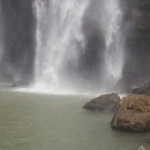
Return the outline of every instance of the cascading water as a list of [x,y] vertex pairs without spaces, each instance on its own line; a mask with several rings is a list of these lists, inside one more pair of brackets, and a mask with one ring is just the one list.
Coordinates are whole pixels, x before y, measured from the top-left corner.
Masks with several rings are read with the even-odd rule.
[[77,65],[78,59],[77,43],[83,43],[80,45],[84,46],[84,38],[81,31],[82,19],[83,15],[88,3],[88,0],[66,0],[62,1],[62,0],[43,1],[39,0],[35,0],[34,6],[36,10],[37,22],[37,28],[36,37],[37,41],[36,60],[36,84],[37,82],[41,88],[42,84],[44,86],[48,85],[50,90],[50,88],[57,89],[59,88],[63,81],[62,72],[61,72],[64,66],[66,61],[70,60],[74,65]]
[[[104,83],[102,84],[108,84],[106,85],[110,86],[105,88],[109,90],[113,87],[121,77],[122,75],[122,71],[124,59],[123,43],[123,39],[120,28],[121,26],[122,13],[120,9],[119,8],[119,1],[117,0],[107,0],[104,5],[105,13],[104,23],[105,27],[105,35],[106,43],[105,60],[105,66],[106,70],[104,74]],[[110,89],[108,88],[110,87]]]
[[[82,24],[83,26],[83,17],[91,1],[96,3],[102,1],[103,7],[102,12],[98,6],[97,9],[97,14],[102,17],[98,21],[103,30],[103,33],[105,37],[106,47],[104,54],[103,68],[105,68],[101,74],[103,88],[105,83],[112,82],[109,84],[114,85],[118,81],[121,76],[123,64],[123,53],[122,44],[120,40],[121,35],[120,32],[121,12],[119,8],[118,0],[93,0],[95,1],[87,0],[46,0],[48,1],[35,0],[34,5],[35,12],[37,20],[36,39],[37,46],[36,49],[36,57],[35,72],[36,76],[35,83],[35,87],[45,87],[52,91],[55,90],[60,90],[64,89],[65,85],[68,84],[67,87],[72,88],[75,84],[76,80],[72,79],[70,83],[68,78],[66,81],[65,75],[69,74],[65,69],[68,62],[77,69],[80,65],[80,61],[81,49],[84,51],[85,47],[86,39],[85,35],[83,35]],[[89,16],[93,16],[90,13]],[[79,51],[79,47],[83,47],[80,49]],[[103,13],[99,14],[98,13]]]

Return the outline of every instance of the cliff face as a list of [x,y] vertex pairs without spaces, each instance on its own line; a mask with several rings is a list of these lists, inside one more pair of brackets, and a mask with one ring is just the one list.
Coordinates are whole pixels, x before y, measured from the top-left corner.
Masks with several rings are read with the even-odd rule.
[[123,72],[123,76],[122,78],[124,83],[132,86],[133,85],[137,85],[150,79],[150,66],[149,68],[150,60],[150,10],[150,1],[148,0],[120,0],[120,4],[123,11],[122,31],[125,38],[125,50],[124,48],[125,54],[125,62]]
[[3,63],[1,66],[2,71],[6,77],[7,76],[11,81],[18,80],[31,80],[31,79],[33,75],[34,56],[35,42],[35,20],[32,6],[33,0],[1,0],[2,13],[4,24],[4,48]]

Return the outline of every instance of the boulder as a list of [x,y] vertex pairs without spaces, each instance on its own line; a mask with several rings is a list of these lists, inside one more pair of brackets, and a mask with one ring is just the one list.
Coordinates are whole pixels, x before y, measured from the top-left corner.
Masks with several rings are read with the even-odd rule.
[[103,95],[99,97],[93,99],[89,102],[84,105],[86,106],[83,106],[83,108],[96,111],[98,110],[99,111],[107,111],[105,110],[113,111],[117,108],[116,107],[120,101],[120,96],[119,98],[118,94],[114,93],[110,94]]
[[141,132],[145,132],[149,130],[150,124],[150,96],[142,95],[130,95],[130,96],[122,98],[118,106],[117,107],[114,115],[111,122],[111,125],[113,129],[121,129],[125,130]]
[[146,83],[143,85],[139,87],[132,90],[132,93],[135,94],[146,95],[150,95],[150,82]]

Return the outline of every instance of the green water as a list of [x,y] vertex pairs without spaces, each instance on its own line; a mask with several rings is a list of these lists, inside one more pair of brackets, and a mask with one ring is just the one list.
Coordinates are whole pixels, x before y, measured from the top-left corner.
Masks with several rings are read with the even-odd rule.
[[108,113],[104,113],[92,112],[82,109],[82,106],[91,98],[87,96],[66,96],[34,94],[6,91],[0,91],[0,150],[137,150],[141,145],[145,146],[147,150],[150,150],[150,143],[146,143],[146,138],[150,137],[150,133],[144,134],[130,133],[111,130],[110,123],[113,114]]

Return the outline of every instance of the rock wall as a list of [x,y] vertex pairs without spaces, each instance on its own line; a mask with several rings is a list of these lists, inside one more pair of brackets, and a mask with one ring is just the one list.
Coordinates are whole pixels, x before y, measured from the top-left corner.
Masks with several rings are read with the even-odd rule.
[[125,61],[124,66],[122,79],[124,83],[125,84],[133,86],[138,85],[149,80],[150,76],[150,66],[149,68],[150,60],[150,50],[149,52],[150,46],[150,1],[146,0],[120,0],[120,4],[123,11],[122,31],[125,38]]
[[33,12],[32,3],[33,5],[33,0],[1,0],[2,12],[3,19],[4,23],[4,50],[3,59],[1,65],[1,69],[3,73],[3,77],[4,76],[8,79],[13,82],[19,80],[26,80],[30,81],[32,79],[33,75],[34,57],[35,57],[34,53],[35,47],[35,20]]

